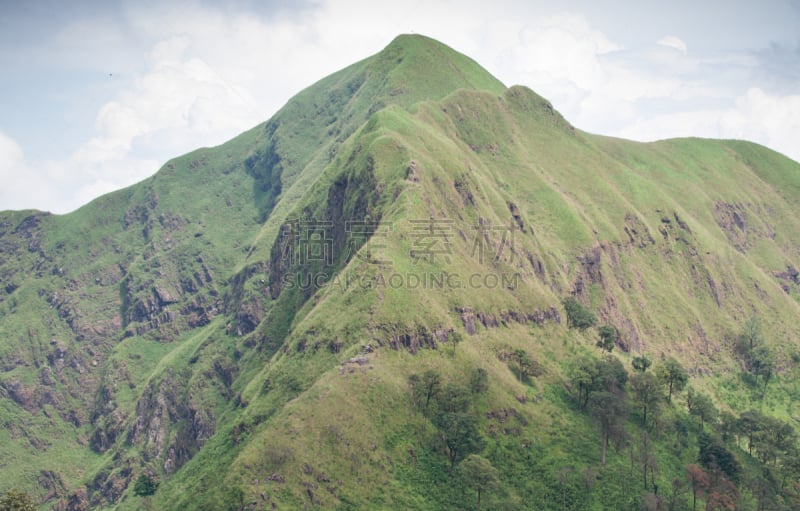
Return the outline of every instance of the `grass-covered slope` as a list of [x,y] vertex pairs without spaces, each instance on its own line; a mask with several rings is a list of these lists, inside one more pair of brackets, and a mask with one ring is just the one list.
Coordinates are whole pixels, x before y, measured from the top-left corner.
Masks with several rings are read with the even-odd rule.
[[[573,127],[545,100],[523,86],[506,88],[467,57],[423,36],[400,36],[380,53],[324,79],[296,96],[273,119],[218,148],[200,150],[170,162],[150,180],[98,200],[66,217],[29,213],[0,214],[0,324],[3,487],[23,487],[51,507],[77,509],[474,509],[480,495],[485,509],[611,509],[724,507],[723,496],[742,508],[792,509],[796,491],[794,430],[800,284],[798,280],[800,165],[763,147],[744,142],[689,139],[643,144],[588,134]],[[676,390],[669,403],[661,374],[673,358],[689,372],[692,392]],[[569,296],[597,315],[597,325],[577,329],[563,304]],[[602,332],[610,335],[612,354],[603,356],[595,344]],[[638,376],[630,362],[645,355],[654,367]],[[154,495],[136,483],[148,479],[160,482]],[[773,419],[746,422],[753,409]]]

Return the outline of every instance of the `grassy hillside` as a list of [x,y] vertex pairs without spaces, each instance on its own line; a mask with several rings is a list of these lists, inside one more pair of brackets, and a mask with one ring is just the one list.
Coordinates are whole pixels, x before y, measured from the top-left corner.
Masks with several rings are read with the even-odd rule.
[[[514,509],[729,509],[792,509],[798,502],[797,365],[800,360],[798,255],[800,164],[747,142],[684,139],[642,144],[585,133],[569,124],[546,100],[523,86],[505,87],[467,57],[423,36],[399,36],[383,52],[336,73],[298,94],[273,119],[218,148],[200,150],[170,162],[150,180],[95,201],[69,216],[9,212],[0,214],[0,403],[4,417],[0,492],[18,486],[55,509],[477,509]],[[669,395],[668,367],[685,369],[689,384]],[[575,320],[576,307],[597,317],[591,326]],[[156,492],[144,491],[142,481],[159,482]]]

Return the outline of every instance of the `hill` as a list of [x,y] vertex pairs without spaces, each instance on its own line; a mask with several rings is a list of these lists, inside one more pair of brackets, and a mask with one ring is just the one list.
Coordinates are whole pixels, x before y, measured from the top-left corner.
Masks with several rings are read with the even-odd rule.
[[[506,87],[470,59],[424,36],[399,36],[382,51],[303,90],[271,119],[221,146],[199,150],[169,162],[154,177],[60,217],[39,212],[0,212],[0,406],[2,410],[0,492],[20,487],[53,509],[468,509],[481,505],[504,509],[685,509],[695,500],[712,508],[792,509],[798,504],[797,393],[800,352],[798,253],[800,164],[747,141],[683,139],[644,144],[589,134],[571,125],[543,98],[523,86]],[[681,368],[691,377],[684,389]]]

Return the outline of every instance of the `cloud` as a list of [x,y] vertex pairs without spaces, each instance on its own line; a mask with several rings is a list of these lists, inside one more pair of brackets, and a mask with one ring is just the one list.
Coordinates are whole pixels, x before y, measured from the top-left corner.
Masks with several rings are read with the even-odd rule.
[[633,139],[647,141],[673,137],[695,136],[708,138],[741,139],[753,141],[774,149],[800,162],[800,148],[797,143],[797,135],[800,131],[800,95],[771,95],[759,88],[751,88],[737,98],[731,107],[712,110],[698,110],[659,115],[641,121],[623,130],[621,135]]
[[[785,79],[781,91],[747,80],[760,61],[741,52],[723,56],[703,54],[694,46],[690,56],[685,41],[669,34],[647,47],[631,47],[596,28],[585,16],[572,12],[545,12],[546,7],[500,0],[500,5],[466,1],[454,8],[449,2],[379,3],[362,4],[356,0],[324,0],[296,7],[282,2],[265,8],[258,2],[229,2],[222,6],[190,1],[178,3],[122,3],[117,11],[80,16],[55,34],[37,53],[40,60],[59,59],[63,67],[124,75],[96,106],[93,129],[78,146],[61,156],[24,154],[21,144],[6,137],[0,140],[0,156],[9,155],[0,165],[5,183],[10,168],[21,169],[36,192],[14,183],[19,198],[5,189],[0,193],[0,208],[35,206],[61,212],[72,210],[98,194],[131,184],[155,172],[166,160],[202,146],[214,146],[267,119],[294,94],[328,74],[380,50],[395,34],[416,31],[436,38],[476,59],[506,84],[525,84],[552,101],[573,124],[590,131],[639,139],[687,135],[747,137],[791,154],[791,133],[797,133],[796,81]],[[775,75],[783,62],[796,60],[798,53],[787,47],[761,56],[762,67]]]
[[668,35],[657,41],[657,44],[663,46],[675,49],[679,51],[684,54],[688,53],[687,52],[687,46],[685,42],[678,37],[672,35]]
[[30,209],[32,204],[46,204],[52,200],[52,195],[45,179],[31,168],[26,161],[23,151],[19,144],[5,133],[0,132],[0,181],[3,185],[0,189],[0,203],[7,209]]

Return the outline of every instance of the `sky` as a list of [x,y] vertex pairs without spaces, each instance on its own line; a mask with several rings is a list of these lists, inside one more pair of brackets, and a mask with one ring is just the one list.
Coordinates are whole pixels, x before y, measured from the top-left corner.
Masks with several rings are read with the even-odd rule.
[[269,118],[295,94],[328,74],[382,50],[399,33],[427,34],[474,59],[507,85],[524,84],[548,99],[573,124],[586,131],[644,141],[681,136],[746,139],[763,144],[800,162],[800,0],[587,1],[439,0],[404,1],[320,0],[294,2],[287,0],[36,1],[0,0],[0,209],[36,209],[65,214],[101,195],[146,179],[171,158],[201,147],[216,146]]

